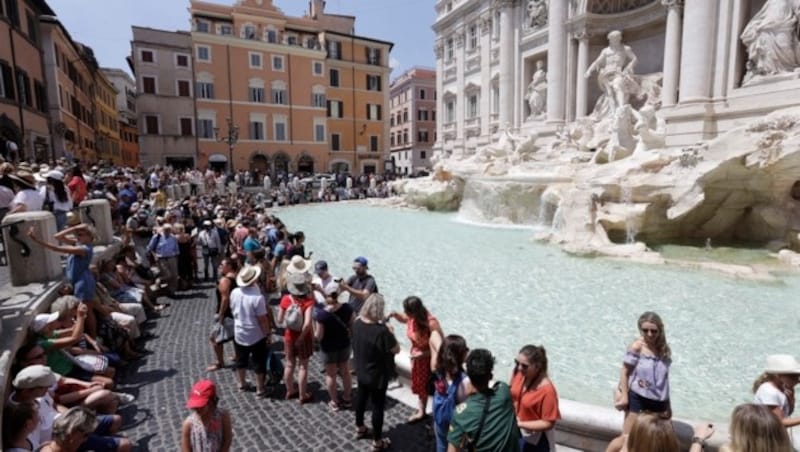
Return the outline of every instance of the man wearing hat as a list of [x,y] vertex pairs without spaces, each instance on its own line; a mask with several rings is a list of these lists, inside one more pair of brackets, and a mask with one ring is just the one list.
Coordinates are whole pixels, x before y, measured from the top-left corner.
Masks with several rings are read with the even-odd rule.
[[[205,281],[214,280],[218,280],[218,268],[222,255],[222,243],[217,229],[210,220],[205,219],[202,224],[201,229],[198,235],[198,243],[200,244],[203,258],[204,277]],[[213,272],[213,280],[209,273],[209,263]]]
[[9,175],[9,177],[18,191],[11,202],[9,208],[9,214],[34,211],[42,211],[45,199],[44,195],[37,190],[35,178],[31,172],[24,170],[20,170],[13,174]]
[[368,259],[362,256],[355,258],[352,267],[354,274],[345,282],[340,282],[340,291],[349,293],[349,303],[353,309],[354,313],[358,315],[363,304],[369,295],[373,293],[378,293],[378,288],[373,276],[368,273]]
[[152,237],[148,245],[148,251],[154,255],[162,277],[167,285],[168,296],[173,297],[178,286],[178,262],[179,248],[177,240],[173,233],[172,225],[166,222],[161,228],[159,232]]
[[255,370],[257,382],[255,394],[259,397],[266,397],[266,365],[267,351],[271,330],[265,298],[257,285],[262,271],[260,266],[245,266],[238,274],[236,280],[238,287],[232,291],[230,298],[230,304],[234,319],[234,345],[236,353],[236,366],[239,389],[243,391],[247,389],[246,372],[251,354],[255,365]]

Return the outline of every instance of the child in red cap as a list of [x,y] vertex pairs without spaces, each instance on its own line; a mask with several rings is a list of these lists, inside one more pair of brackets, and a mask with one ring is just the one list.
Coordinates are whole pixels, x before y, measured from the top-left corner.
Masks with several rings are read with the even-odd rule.
[[181,451],[186,452],[230,452],[232,441],[232,431],[229,411],[218,407],[218,400],[215,382],[205,379],[194,384],[189,395],[186,406],[193,411],[183,422],[181,433]]

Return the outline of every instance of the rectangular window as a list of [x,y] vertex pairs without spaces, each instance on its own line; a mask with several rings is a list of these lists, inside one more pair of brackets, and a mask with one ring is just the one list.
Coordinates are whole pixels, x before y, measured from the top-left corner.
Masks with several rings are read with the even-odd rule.
[[451,123],[455,121],[455,105],[453,101],[450,101],[445,104],[445,122],[447,123]]
[[330,146],[332,151],[337,151],[341,150],[340,140],[341,140],[340,134],[333,133],[335,134],[331,134],[331,146]]
[[287,102],[286,95],[286,91],[283,89],[279,89],[275,88],[273,89],[272,90],[272,103],[274,104],[278,104],[285,105]]
[[33,103],[30,86],[30,80],[26,72],[17,69],[17,90],[18,98],[20,103],[32,107]]
[[193,124],[192,118],[186,118],[182,117],[180,120],[180,132],[181,136],[193,136],[192,126],[192,122]]
[[420,89],[419,92],[419,98],[420,100],[424,100],[426,97],[426,90],[424,89]]
[[214,127],[213,120],[209,119],[199,119],[197,125],[197,134],[199,138],[208,139],[214,139]]
[[495,114],[499,112],[499,86],[493,86],[491,91],[492,99],[491,113]]
[[203,82],[198,82],[196,88],[197,97],[204,99],[214,99],[214,87],[213,83]]
[[325,132],[325,124],[319,124],[319,123],[314,125],[314,140],[317,142],[324,142],[325,140],[326,133]]
[[34,93],[36,97],[36,108],[41,112],[47,112],[47,100],[46,91],[43,84],[35,80],[34,85]]
[[284,61],[282,56],[273,56],[272,59],[272,69],[275,71],[284,71]]
[[249,136],[251,140],[257,140],[261,141],[265,139],[264,136],[264,126],[262,122],[254,121],[249,122]]
[[343,118],[343,102],[335,100],[329,100],[327,103],[327,107],[328,111],[327,113],[328,117],[337,118]]
[[418,134],[417,141],[420,142],[428,142],[428,132],[426,131],[419,131]]
[[190,82],[187,80],[179,80],[177,81],[178,87],[178,96],[183,97],[191,97]]
[[33,42],[38,44],[38,22],[32,14],[28,13],[26,16],[27,22],[27,32],[29,39]]
[[467,118],[474,118],[478,116],[479,111],[478,96],[476,95],[469,95],[467,102]]
[[20,24],[18,7],[17,0],[6,0],[6,15],[13,26],[19,28]]
[[367,120],[381,120],[381,114],[382,106],[377,104],[367,104]]
[[285,122],[279,121],[280,122],[275,122],[275,141],[286,141],[286,126]]
[[152,135],[159,135],[159,125],[158,116],[152,115],[146,115],[145,118],[145,133]]
[[261,69],[262,67],[262,57],[261,53],[251,52],[250,54],[249,52],[250,62],[250,68],[256,68]]
[[312,69],[313,75],[318,76],[322,76],[323,74],[323,63],[318,61],[314,61],[313,63],[312,61]]
[[339,71],[336,69],[330,69],[329,74],[330,72],[330,86],[333,87],[338,87],[339,85]]
[[408,122],[408,111],[406,108],[403,112],[403,123]]
[[[427,157],[427,152],[425,151],[420,151],[420,159],[425,160]],[[427,140],[428,139],[424,140],[427,141]]]
[[251,25],[245,25],[242,32],[242,37],[246,39],[255,40],[256,38],[255,27]]
[[0,97],[12,100],[15,100],[16,97],[13,82],[14,82],[11,67],[6,63],[0,60]]
[[290,45],[297,45],[298,41],[297,36],[293,35],[289,35],[288,37],[287,35],[287,44]]
[[380,137],[372,135],[374,136],[370,136],[370,151],[373,152],[378,152],[378,144],[379,138]]
[[208,33],[209,31],[209,23],[204,21],[197,21],[196,24],[196,31],[204,33]]
[[140,60],[145,63],[153,63],[154,61],[154,54],[152,51],[148,50],[142,50],[140,54]]
[[382,91],[381,80],[381,75],[374,75],[366,74],[366,89],[370,91]]
[[332,40],[327,41],[327,48],[328,58],[340,60],[341,58],[341,42]]
[[447,61],[451,61],[453,59],[454,55],[454,42],[453,38],[448,38],[446,42],[446,59]]
[[181,67],[188,68],[189,66],[189,59],[188,55],[182,54],[177,54],[176,57],[176,66]]
[[326,107],[326,99],[325,94],[321,93],[314,93],[312,97],[312,105],[315,107]]
[[143,85],[143,92],[147,94],[156,94],[156,79],[153,77],[148,77],[144,76],[146,77],[142,77]]
[[477,25],[471,25],[469,29],[469,35],[468,48],[469,50],[473,50],[477,49],[478,45],[478,40]]
[[198,46],[197,49],[197,57],[196,55],[197,60],[201,61],[205,61],[207,62],[211,61],[211,51],[209,47],[207,46]]
[[229,36],[233,34],[233,29],[232,25],[226,24],[224,24],[220,26],[220,35]]
[[264,92],[264,88],[251,87],[249,90],[249,96],[248,98],[250,102],[263,103],[265,102]]
[[381,50],[378,48],[372,48],[366,47],[367,64],[374,65],[381,65]]
[[272,43],[276,43],[277,41],[277,32],[274,30],[267,30],[266,36],[267,38],[267,42]]

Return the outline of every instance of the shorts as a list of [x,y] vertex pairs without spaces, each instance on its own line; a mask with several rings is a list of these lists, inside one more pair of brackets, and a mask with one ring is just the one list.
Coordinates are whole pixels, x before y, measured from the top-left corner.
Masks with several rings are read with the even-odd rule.
[[659,401],[646,398],[630,390],[628,392],[628,406],[629,412],[634,413],[646,412],[655,413],[663,413],[669,410],[669,400],[663,401]]
[[65,376],[90,383],[94,374],[82,368],[77,365],[73,365],[72,370]]
[[309,333],[306,338],[302,343],[302,345],[298,345],[297,341],[288,340],[284,337],[284,352],[287,357],[291,354],[291,355],[303,360],[309,359],[313,353],[313,342],[312,337]]
[[237,357],[236,362],[236,369],[245,369],[248,367],[251,354],[254,364],[254,370],[256,374],[266,374],[267,342],[266,337],[251,345],[242,345],[234,340],[234,346]]
[[93,433],[87,437],[87,439],[79,446],[78,451],[91,451],[100,452],[100,451],[107,452],[105,451],[113,452],[119,449],[121,442],[121,438],[110,436],[104,436]]
[[325,365],[332,364],[338,364],[347,362],[350,358],[351,352],[351,346],[347,346],[342,349],[328,352],[324,351],[322,352],[323,356],[323,361]]

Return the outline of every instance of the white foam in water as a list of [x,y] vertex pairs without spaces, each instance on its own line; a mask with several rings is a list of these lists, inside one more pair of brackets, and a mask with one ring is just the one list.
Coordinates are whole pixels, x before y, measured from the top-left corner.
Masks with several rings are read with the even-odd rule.
[[[542,344],[547,348],[551,376],[562,397],[610,407],[625,348],[636,336],[636,319],[645,310],[654,310],[664,318],[668,340],[673,352],[671,391],[675,416],[725,422],[735,405],[752,400],[751,384],[761,371],[768,353],[800,353],[800,309],[796,295],[800,290],[800,277],[785,277],[781,285],[744,282],[701,271],[620,262],[602,258],[588,259],[571,257],[553,246],[531,242],[532,231],[501,228],[480,228],[454,221],[456,215],[391,209],[348,203],[281,209],[279,215],[292,231],[305,231],[307,251],[314,251],[314,259],[326,259],[336,276],[349,276],[353,257],[365,255],[381,292],[387,296],[389,310],[401,310],[404,297],[417,294],[441,321],[446,334],[463,334],[470,348],[489,348],[497,357],[495,378],[507,380],[516,351],[526,343]],[[398,338],[407,346],[403,325],[396,325]]]

